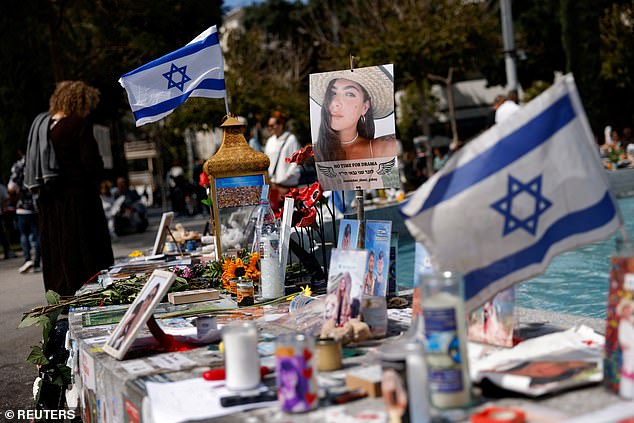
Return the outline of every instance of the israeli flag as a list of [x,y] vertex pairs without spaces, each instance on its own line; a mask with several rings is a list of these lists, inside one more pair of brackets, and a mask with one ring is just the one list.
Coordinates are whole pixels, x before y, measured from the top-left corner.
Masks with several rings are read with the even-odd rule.
[[423,243],[430,253],[432,266],[439,271],[456,271],[464,274],[466,310],[471,311],[504,289],[543,272],[553,257],[562,252],[609,237],[621,226],[622,220],[609,187],[606,173],[603,167],[572,76],[567,76],[505,121],[493,127],[468,144],[451,158],[444,168],[419,188],[408,202],[401,207],[408,228],[416,240]]
[[148,123],[157,121],[169,114],[191,96],[196,97],[221,98],[226,96],[223,59],[218,37],[216,26],[212,26],[197,37],[184,47],[177,50],[125,74],[119,79],[119,83],[125,88],[137,127]]

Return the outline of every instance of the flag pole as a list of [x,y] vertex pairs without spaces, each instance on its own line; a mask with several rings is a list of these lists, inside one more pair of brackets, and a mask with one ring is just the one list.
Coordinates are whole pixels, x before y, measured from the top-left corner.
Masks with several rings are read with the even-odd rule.
[[226,88],[225,89],[225,94],[224,98],[226,111],[226,115],[228,115],[230,114],[229,110],[228,99]]

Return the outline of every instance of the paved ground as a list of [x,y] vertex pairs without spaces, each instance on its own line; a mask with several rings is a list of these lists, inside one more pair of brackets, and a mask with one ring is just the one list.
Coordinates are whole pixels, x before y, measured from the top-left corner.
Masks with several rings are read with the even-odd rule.
[[[20,252],[20,257],[8,260],[0,260],[0,417],[6,410],[33,409],[32,388],[33,382],[37,374],[36,368],[25,361],[32,346],[38,344],[41,339],[41,330],[34,327],[18,329],[22,313],[45,303],[43,282],[41,273],[31,273],[21,274],[16,270],[23,262]],[[142,250],[151,248],[160,218],[160,210],[150,210],[150,225],[145,233],[121,237],[112,244],[115,257],[123,257],[136,248]],[[205,226],[205,217],[198,216],[191,218],[177,218],[175,223],[181,222],[189,230],[196,230],[202,232]]]

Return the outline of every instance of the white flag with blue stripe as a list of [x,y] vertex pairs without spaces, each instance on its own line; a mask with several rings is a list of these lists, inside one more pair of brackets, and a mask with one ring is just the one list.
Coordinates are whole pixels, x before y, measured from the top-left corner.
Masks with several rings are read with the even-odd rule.
[[126,90],[131,108],[133,112],[137,127],[148,123],[157,121],[171,113],[177,107],[190,97],[222,98],[226,96],[226,91],[224,77],[224,64],[216,26],[212,26],[197,37],[184,47],[177,50],[127,73],[120,78],[119,82]]
[[621,225],[621,217],[609,188],[606,172],[602,166],[596,145],[571,74],[567,76],[505,121],[493,127],[458,151],[444,167],[417,190],[410,200],[400,208],[408,228],[416,240],[423,243],[429,251],[434,269],[456,271],[464,274],[467,311],[473,310],[497,293],[519,282],[543,272],[553,257],[562,252],[611,236]]

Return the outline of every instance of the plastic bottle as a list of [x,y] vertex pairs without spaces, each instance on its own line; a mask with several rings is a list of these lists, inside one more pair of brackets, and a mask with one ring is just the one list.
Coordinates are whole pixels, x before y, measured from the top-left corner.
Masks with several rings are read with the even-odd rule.
[[261,228],[265,219],[270,219],[271,214],[274,217],[268,198],[269,185],[264,185],[262,189],[260,201],[259,205],[253,208],[249,216],[246,228],[245,229],[244,237],[245,241],[250,242],[248,245],[251,253],[256,252],[260,254],[261,247],[260,242]]
[[260,253],[261,286],[261,294],[264,299],[271,299],[278,298],[284,295],[284,282],[281,277],[279,244],[280,238],[279,220],[275,215],[265,194],[266,189],[263,189],[263,194],[256,213],[254,240],[251,247]]

